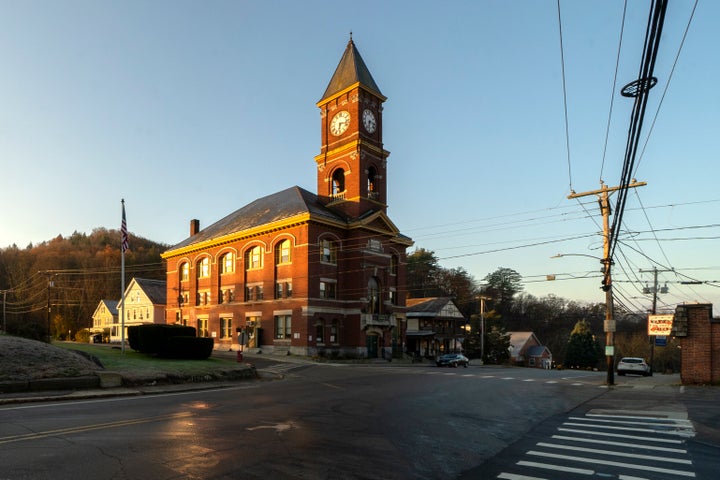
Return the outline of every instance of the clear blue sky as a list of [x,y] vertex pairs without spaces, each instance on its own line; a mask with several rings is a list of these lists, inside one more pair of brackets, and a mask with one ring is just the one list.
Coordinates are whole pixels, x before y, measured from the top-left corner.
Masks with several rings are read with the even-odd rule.
[[[569,138],[566,134],[557,0],[507,1],[368,1],[352,5],[326,1],[204,1],[0,0],[0,166],[0,246],[26,245],[99,227],[120,228],[120,198],[125,198],[130,232],[169,245],[185,239],[192,217],[207,226],[254,199],[296,185],[315,192],[315,156],[320,148],[319,100],[345,48],[350,33],[382,92],[388,97],[384,113],[384,138],[389,157],[389,215],[402,231],[414,239],[417,247],[433,250],[444,267],[462,267],[479,280],[499,267],[511,267],[524,276],[527,293],[602,302],[598,260],[581,256],[550,259],[556,253],[602,256],[599,213],[595,198],[567,200],[571,188],[578,192],[597,189],[601,178],[610,186],[618,184],[633,103],[616,92],[637,77],[650,1],[630,0],[619,54],[623,1],[561,0]],[[674,268],[676,273],[661,273],[670,290],[659,298],[663,309],[681,302],[720,300],[720,287],[708,285],[689,286],[676,283],[690,279],[720,282],[718,162],[720,60],[717,53],[720,1],[700,0],[679,58],[674,63],[695,2],[691,0],[672,0],[669,7],[655,72],[659,80],[649,99],[637,179],[649,184],[629,194],[621,245],[616,253],[615,289],[633,308],[650,308],[641,290],[652,276],[638,270]],[[545,281],[546,274],[557,274],[554,282]]]

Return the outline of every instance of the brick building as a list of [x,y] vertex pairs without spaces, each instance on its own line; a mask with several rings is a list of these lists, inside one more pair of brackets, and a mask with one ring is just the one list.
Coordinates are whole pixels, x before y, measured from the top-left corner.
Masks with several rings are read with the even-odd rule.
[[684,304],[676,307],[673,323],[672,332],[680,341],[681,359],[681,380],[684,385],[695,384],[720,384],[720,319],[713,318],[711,304]]
[[412,245],[387,216],[387,159],[390,153],[383,148],[383,96],[351,38],[332,78],[319,103],[321,148],[313,167],[317,173],[317,193],[295,186],[256,200],[202,230],[197,220],[190,221],[190,236],[162,254],[167,263],[167,322],[196,326],[199,335],[214,337],[216,348],[230,349],[241,345],[271,353],[373,357],[400,353],[405,322],[405,272],[406,248]]

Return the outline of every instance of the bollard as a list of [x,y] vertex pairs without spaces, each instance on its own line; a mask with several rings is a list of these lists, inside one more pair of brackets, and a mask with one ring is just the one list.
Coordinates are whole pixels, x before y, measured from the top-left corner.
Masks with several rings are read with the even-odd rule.
[[239,350],[238,352],[237,350],[237,361],[238,363],[243,361],[243,352]]

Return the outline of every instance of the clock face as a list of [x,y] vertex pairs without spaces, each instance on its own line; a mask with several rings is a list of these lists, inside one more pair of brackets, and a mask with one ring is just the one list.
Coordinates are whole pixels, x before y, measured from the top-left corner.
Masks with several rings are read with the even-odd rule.
[[340,135],[346,131],[350,124],[350,120],[351,118],[349,112],[343,110],[337,113],[332,119],[330,125],[330,132],[336,136]]
[[365,109],[362,116],[363,124],[365,128],[368,133],[374,133],[376,129],[376,120],[374,115],[372,111],[368,109]]

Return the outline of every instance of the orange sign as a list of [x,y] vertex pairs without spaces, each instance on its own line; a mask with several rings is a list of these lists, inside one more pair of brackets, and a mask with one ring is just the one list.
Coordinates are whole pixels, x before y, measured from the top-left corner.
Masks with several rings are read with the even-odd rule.
[[663,335],[670,335],[671,333],[674,315],[675,314],[663,314],[661,315],[648,315],[648,335],[652,336]]

